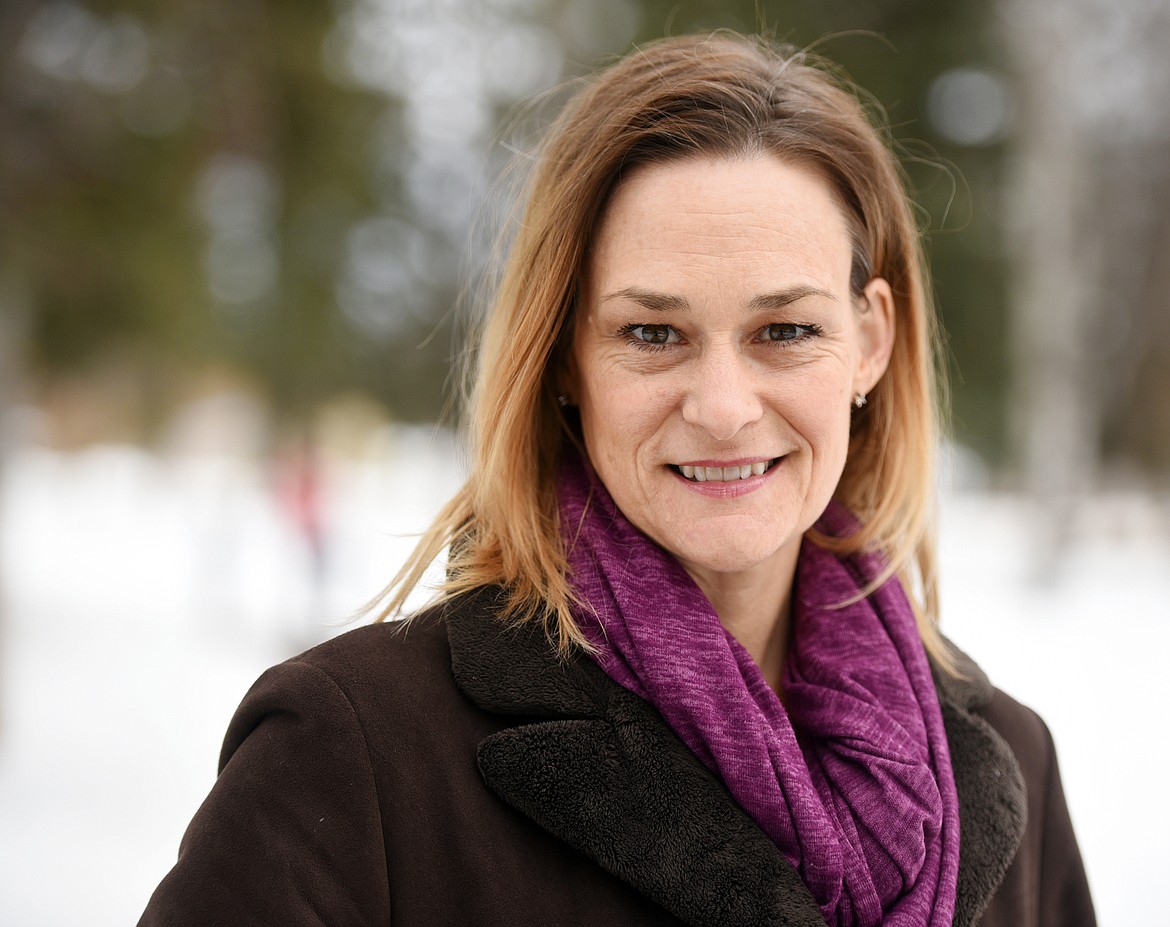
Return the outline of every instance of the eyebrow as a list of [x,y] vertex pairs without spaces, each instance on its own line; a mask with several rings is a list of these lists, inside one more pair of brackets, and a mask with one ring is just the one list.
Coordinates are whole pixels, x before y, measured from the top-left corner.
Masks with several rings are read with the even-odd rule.
[[763,294],[752,299],[748,307],[754,310],[765,309],[778,309],[805,298],[815,296],[837,301],[837,297],[832,293],[816,286],[799,284],[774,293]]
[[[604,296],[603,301],[623,299],[632,301],[651,311],[677,311],[689,309],[689,302],[683,297],[660,293],[635,287],[627,287]],[[812,285],[799,284],[781,290],[756,296],[748,304],[748,309],[753,311],[783,308],[797,301],[812,296],[817,296],[836,301],[837,297],[828,291]]]
[[635,287],[627,287],[604,296],[602,301],[621,300],[630,300],[649,310],[657,311],[683,310],[689,308],[689,303],[685,298],[646,290]]

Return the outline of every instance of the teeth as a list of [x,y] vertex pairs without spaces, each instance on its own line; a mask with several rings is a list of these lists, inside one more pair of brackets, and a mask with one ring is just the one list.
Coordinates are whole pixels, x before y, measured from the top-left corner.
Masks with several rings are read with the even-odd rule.
[[685,478],[699,482],[728,482],[746,479],[750,477],[763,475],[769,469],[770,461],[760,461],[747,465],[723,467],[709,467],[681,465],[677,468]]

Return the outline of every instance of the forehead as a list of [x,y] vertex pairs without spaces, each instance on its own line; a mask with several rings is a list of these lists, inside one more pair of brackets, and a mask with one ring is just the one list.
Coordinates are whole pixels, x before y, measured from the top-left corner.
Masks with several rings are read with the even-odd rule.
[[612,194],[596,231],[587,268],[587,283],[592,287],[603,285],[679,286],[717,276],[725,286],[730,280],[746,286],[768,286],[805,281],[822,286],[847,280],[852,248],[848,223],[829,184],[816,170],[768,155],[737,158],[695,158],[641,167],[625,178]]

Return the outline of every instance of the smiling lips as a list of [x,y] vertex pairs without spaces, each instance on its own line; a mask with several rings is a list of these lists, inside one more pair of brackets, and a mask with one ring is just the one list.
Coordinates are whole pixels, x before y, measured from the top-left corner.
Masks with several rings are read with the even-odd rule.
[[749,464],[715,467],[684,465],[674,465],[670,467],[691,482],[733,482],[747,479],[753,476],[760,476],[767,472],[780,458],[776,458],[771,460],[754,462]]

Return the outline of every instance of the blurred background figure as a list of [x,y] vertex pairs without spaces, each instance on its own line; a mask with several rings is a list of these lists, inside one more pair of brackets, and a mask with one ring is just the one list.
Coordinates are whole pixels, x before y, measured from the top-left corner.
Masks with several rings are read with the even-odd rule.
[[[952,336],[953,476],[943,492],[943,628],[1002,684],[1043,710],[1056,733],[1069,795],[1102,922],[1142,919],[1133,891],[1170,852],[1170,818],[1154,822],[1138,803],[1169,756],[1130,707],[1166,698],[1154,663],[1170,639],[1170,182],[1170,7],[1141,0],[954,0],[945,4],[727,0],[346,0],[328,4],[170,0],[7,0],[0,8],[0,903],[5,924],[129,923],[173,859],[181,831],[214,773],[208,760],[240,695],[262,667],[336,630],[390,577],[435,509],[460,484],[460,448],[441,422],[465,320],[512,205],[512,163],[561,101],[555,93],[516,113],[535,92],[659,34],[762,26],[794,44],[817,43],[888,111],[927,234],[940,310]],[[1105,723],[1119,748],[1100,749]]]
[[[306,610],[308,616],[321,616],[327,612],[323,597],[327,559],[328,527],[326,519],[326,496],[324,466],[320,451],[311,437],[302,436],[277,452],[274,461],[275,490],[278,503],[295,537],[301,544],[307,562],[305,569],[312,587]],[[316,619],[311,617],[306,637],[311,641],[317,636]]]

